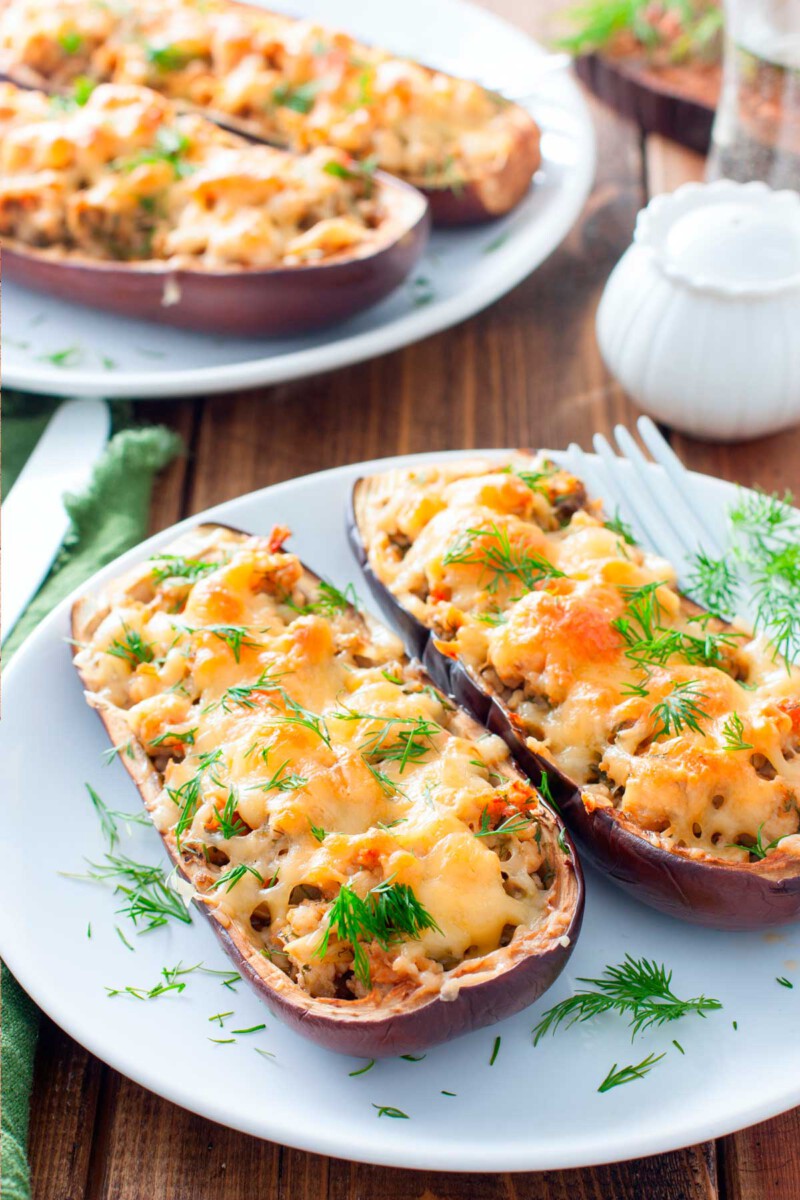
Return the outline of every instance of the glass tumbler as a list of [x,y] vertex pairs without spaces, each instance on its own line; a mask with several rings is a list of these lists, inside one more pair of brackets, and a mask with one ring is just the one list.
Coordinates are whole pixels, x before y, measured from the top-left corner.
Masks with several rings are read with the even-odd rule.
[[713,129],[707,175],[709,179],[728,178],[741,182],[762,180],[775,189],[792,188],[800,191],[800,0],[725,0],[725,50],[722,92]]

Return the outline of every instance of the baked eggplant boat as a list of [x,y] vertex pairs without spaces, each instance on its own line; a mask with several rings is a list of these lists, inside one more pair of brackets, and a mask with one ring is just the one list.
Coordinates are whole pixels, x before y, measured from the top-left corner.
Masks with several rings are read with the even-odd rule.
[[510,211],[524,195],[540,162],[539,129],[526,111],[474,83],[449,76],[360,43],[346,34],[228,0],[139,0],[123,4],[88,4],[83,0],[6,0],[0,11],[0,69],[12,80],[48,90],[69,88],[76,80],[146,85],[247,135],[304,153],[322,144],[338,147],[371,171],[376,165],[426,192],[436,221],[450,225],[483,220]]
[[353,608],[347,596],[319,580],[282,548],[286,529],[265,538],[205,525],[73,608],[74,659],[90,705],[98,711],[169,852],[238,968],[277,1016],[316,1042],[344,1053],[374,1057],[410,1053],[512,1014],[537,999],[564,967],[580,928],[584,895],[579,865],[561,822],[512,763],[505,743],[454,708],[402,654],[400,640]]
[[441,688],[507,741],[523,771],[535,780],[537,764],[561,780],[560,809],[583,855],[639,899],[684,920],[730,929],[753,929],[797,919],[800,914],[800,671],[788,668],[762,636],[713,618],[680,593],[671,564],[640,549],[619,522],[609,521],[578,479],[545,458],[520,454],[508,462],[471,461],[396,470],[357,482],[350,522],[351,541],[379,601]]
[[292,334],[341,320],[383,298],[403,280],[422,252],[430,223],[425,199],[413,189],[389,177],[364,175],[342,151],[320,147],[301,157],[238,137],[196,114],[178,112],[173,103],[149,88],[105,83],[74,100],[0,83],[0,223],[4,269],[9,277],[52,294],[112,311],[196,329],[235,334]]

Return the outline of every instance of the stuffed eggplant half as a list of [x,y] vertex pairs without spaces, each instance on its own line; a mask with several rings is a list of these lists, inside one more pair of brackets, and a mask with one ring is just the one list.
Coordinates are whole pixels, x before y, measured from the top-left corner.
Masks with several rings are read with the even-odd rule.
[[9,277],[50,293],[111,311],[201,330],[237,334],[292,334],[338,321],[380,300],[403,280],[422,252],[430,223],[425,198],[398,180],[364,174],[343,151],[318,147],[303,158],[245,140],[198,115],[179,112],[169,100],[148,88],[108,83],[69,100],[0,83],[0,235],[3,239],[3,266]]
[[762,636],[709,615],[679,592],[673,566],[638,547],[627,529],[588,499],[582,482],[542,456],[518,455],[509,462],[469,461],[394,471],[358,481],[350,520],[353,545],[379,601],[442,688],[509,743],[519,766],[535,780],[537,766],[565,790],[556,799],[581,852],[640,900],[688,921],[724,928],[759,928],[799,918],[800,909],[800,670],[789,668]]
[[562,971],[579,931],[584,900],[580,869],[562,824],[512,762],[506,744],[459,711],[402,654],[400,640],[353,608],[349,596],[316,578],[282,547],[286,529],[265,538],[204,526],[73,608],[74,658],[90,705],[98,711],[168,850],[234,961],[276,1015],[312,1040],[343,1053],[373,1057],[410,1053],[507,1016],[534,1001]]
[[93,82],[145,85],[253,137],[303,153],[321,145],[333,146],[359,161],[367,174],[377,166],[427,192],[436,222],[455,224],[482,220],[507,212],[524,196],[540,163],[539,130],[528,112],[475,83],[452,77],[360,43],[346,34],[228,0],[139,0],[123,4],[88,4],[83,0],[5,0],[0,9],[0,68],[12,80],[49,90],[90,87]]

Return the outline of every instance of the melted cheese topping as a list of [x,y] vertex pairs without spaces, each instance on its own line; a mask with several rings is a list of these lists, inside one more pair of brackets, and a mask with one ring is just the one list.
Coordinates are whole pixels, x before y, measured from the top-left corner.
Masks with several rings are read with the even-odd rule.
[[334,145],[359,159],[375,159],[383,169],[434,186],[456,188],[503,166],[513,149],[515,133],[504,100],[474,83],[429,70],[308,21],[300,21],[219,0],[137,0],[133,3],[86,4],[86,0],[11,0],[0,13],[0,52],[13,66],[29,68],[56,85],[66,85],[83,74],[95,80],[149,86],[173,98],[250,123],[260,137],[303,152],[323,144]]
[[[406,885],[432,918],[435,925],[382,946],[364,935],[372,986],[380,992],[399,986],[438,988],[453,965],[490,952],[540,923],[547,913],[548,886],[536,793],[507,767],[507,747],[491,734],[473,742],[458,734],[460,715],[401,660],[398,641],[341,604],[330,604],[311,586],[297,558],[278,549],[282,534],[270,540],[215,531],[190,560],[158,559],[110,589],[107,610],[75,660],[95,704],[112,708],[151,757],[164,785],[150,807],[156,825],[193,867],[192,879],[202,899],[313,996],[348,998],[365,993],[364,980],[353,976],[353,945],[329,929],[331,906],[345,883],[361,897],[380,884]],[[514,835],[485,834],[510,817],[522,825]]]
[[383,215],[380,199],[370,180],[348,170],[343,152],[321,148],[302,158],[236,138],[199,116],[180,114],[166,98],[139,86],[99,85],[82,105],[0,83],[0,234],[36,247],[53,247],[106,260],[163,260],[171,264],[210,268],[293,266],[315,262],[371,245]]
[[[481,462],[394,472],[372,479],[361,528],[373,570],[404,606],[439,635],[444,651],[459,658],[523,720],[530,746],[583,786],[585,806],[612,805],[651,839],[688,854],[747,862],[748,846],[778,841],[781,852],[800,853],[798,802],[800,798],[800,670],[787,668],[766,643],[739,624],[733,630],[701,613],[680,595],[673,566],[635,546],[605,524],[599,506],[588,502],[581,482],[549,463],[518,458],[510,466]],[[658,636],[683,636],[660,664],[637,665],[634,641],[643,630],[636,616],[636,589],[645,615]],[[677,729],[662,714],[678,695],[694,699],[698,717]],[[706,631],[723,635],[709,661],[702,648]]]

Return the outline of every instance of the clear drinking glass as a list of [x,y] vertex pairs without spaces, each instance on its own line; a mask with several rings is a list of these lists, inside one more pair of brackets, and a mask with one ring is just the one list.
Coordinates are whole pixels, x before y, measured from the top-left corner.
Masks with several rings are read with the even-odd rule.
[[726,177],[742,182],[759,179],[776,188],[800,188],[800,0],[725,0],[726,37],[722,93],[714,125],[707,174],[708,179]]

